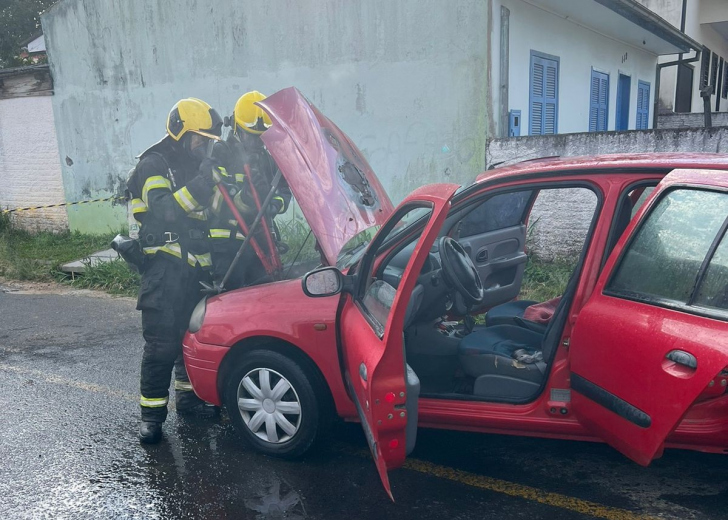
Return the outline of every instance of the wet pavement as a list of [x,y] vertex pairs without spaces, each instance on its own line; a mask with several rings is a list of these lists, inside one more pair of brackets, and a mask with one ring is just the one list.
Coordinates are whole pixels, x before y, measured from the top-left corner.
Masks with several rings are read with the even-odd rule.
[[224,413],[181,418],[172,412],[165,426],[165,439],[158,446],[144,447],[137,442],[138,372],[142,344],[138,317],[133,301],[78,290],[35,293],[0,292],[0,392],[0,519],[64,518],[337,519],[381,519],[594,518],[627,519],[647,517],[713,519],[728,517],[728,457],[671,450],[647,469],[634,465],[606,445],[428,430],[419,431],[418,446],[405,467],[390,474],[396,503],[391,503],[380,484],[358,425],[338,425],[329,443],[302,461],[288,462],[256,454],[241,443]]

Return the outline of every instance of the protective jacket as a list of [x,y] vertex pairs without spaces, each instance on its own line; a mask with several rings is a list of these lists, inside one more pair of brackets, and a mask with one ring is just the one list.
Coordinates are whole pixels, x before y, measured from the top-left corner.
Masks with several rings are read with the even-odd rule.
[[[251,227],[258,213],[253,190],[257,193],[258,200],[262,205],[271,188],[273,179],[278,170],[277,166],[257,136],[248,138],[242,142],[231,132],[226,140],[215,144],[213,155],[215,161],[223,166],[227,184],[234,186],[236,194],[234,200],[236,206],[248,227]],[[208,222],[214,264],[213,277],[220,282],[242,242],[246,237],[225,202],[217,186],[213,193]],[[282,176],[275,194],[265,214],[269,227],[273,227],[273,217],[286,211],[291,199],[291,190]],[[254,254],[249,254],[239,265],[237,276],[233,276],[227,286],[231,288],[245,284],[244,278],[248,278],[247,282],[253,281],[250,276],[245,277],[241,273],[251,268],[250,262],[259,264]],[[269,253],[261,225],[255,234],[256,240],[264,252]],[[260,270],[256,268],[256,278],[260,275]]]
[[192,267],[199,266],[206,268],[210,267],[211,261],[209,253],[208,227],[204,210],[213,194],[213,185],[208,178],[198,174],[199,166],[185,154],[175,150],[169,139],[164,139],[143,153],[127,184],[132,200],[132,210],[135,220],[140,223],[139,240],[145,255],[168,255],[176,258]]

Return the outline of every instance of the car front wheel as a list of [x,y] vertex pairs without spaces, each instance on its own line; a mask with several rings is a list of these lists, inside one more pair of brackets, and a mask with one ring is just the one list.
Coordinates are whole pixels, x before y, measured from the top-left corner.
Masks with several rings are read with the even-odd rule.
[[318,437],[320,428],[321,409],[309,375],[299,363],[277,352],[257,349],[245,355],[241,363],[233,369],[226,386],[225,403],[229,416],[236,429],[248,443],[266,454],[286,458],[294,458],[303,455],[312,445]]

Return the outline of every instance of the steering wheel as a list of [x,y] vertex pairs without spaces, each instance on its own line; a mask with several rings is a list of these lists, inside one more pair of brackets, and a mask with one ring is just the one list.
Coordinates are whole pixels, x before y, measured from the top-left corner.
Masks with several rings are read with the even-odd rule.
[[456,289],[458,293],[462,296],[466,303],[472,306],[482,303],[484,296],[484,290],[482,281],[470,257],[459,243],[451,237],[446,236],[440,239],[439,246],[439,251],[442,265],[442,269],[445,280],[448,284]]

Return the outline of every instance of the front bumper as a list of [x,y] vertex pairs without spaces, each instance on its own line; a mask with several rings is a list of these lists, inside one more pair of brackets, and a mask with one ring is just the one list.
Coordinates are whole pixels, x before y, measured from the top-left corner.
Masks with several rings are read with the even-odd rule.
[[207,344],[198,341],[194,334],[188,332],[185,336],[183,342],[183,356],[189,379],[197,396],[206,402],[221,406],[222,402],[217,385],[219,368],[224,356],[229,352],[229,347]]

